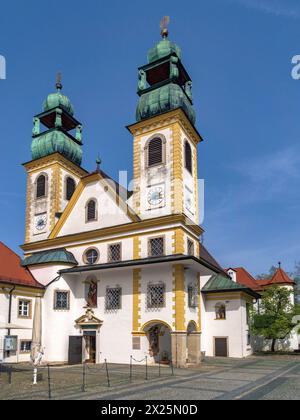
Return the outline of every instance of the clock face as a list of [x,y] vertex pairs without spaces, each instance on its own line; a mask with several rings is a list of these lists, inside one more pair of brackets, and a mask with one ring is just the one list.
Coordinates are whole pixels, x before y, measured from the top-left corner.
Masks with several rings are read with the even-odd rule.
[[148,197],[147,195],[148,203],[152,206],[158,206],[162,204],[164,199],[164,187],[162,186],[155,186],[157,187],[150,188],[148,192]]
[[193,212],[193,193],[187,188],[186,187],[185,196],[185,206],[192,214]]
[[42,216],[37,217],[36,222],[36,229],[40,231],[44,230],[46,226],[47,222],[47,217],[46,215],[42,215]]

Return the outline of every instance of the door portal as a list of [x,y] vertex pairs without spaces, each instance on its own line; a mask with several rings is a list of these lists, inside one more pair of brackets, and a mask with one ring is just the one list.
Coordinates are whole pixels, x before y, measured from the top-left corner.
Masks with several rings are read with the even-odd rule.
[[81,364],[82,362],[82,336],[69,336],[69,344],[68,359],[68,363],[72,365],[75,364]]
[[96,333],[95,331],[91,331],[89,332],[85,331],[83,336],[84,342],[84,361],[87,363],[96,363]]
[[215,357],[228,357],[228,338],[215,338]]

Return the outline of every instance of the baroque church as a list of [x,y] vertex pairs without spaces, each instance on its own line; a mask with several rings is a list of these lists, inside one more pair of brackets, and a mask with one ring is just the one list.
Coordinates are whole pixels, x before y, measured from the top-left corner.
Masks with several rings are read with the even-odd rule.
[[[129,363],[130,357],[139,360],[147,356],[150,363],[171,363],[179,367],[189,364],[199,364],[204,354],[210,356],[245,357],[252,354],[251,339],[249,329],[249,308],[261,295],[248,285],[239,283],[222,268],[202,244],[203,230],[199,224],[198,164],[197,150],[202,138],[196,127],[196,113],[193,105],[192,82],[182,60],[181,49],[168,38],[168,31],[164,28],[161,40],[149,51],[147,63],[138,70],[138,101],[135,121],[127,127],[132,136],[133,150],[133,189],[129,191],[103,172],[99,159],[95,171],[89,173],[81,166],[83,153],[82,126],[68,97],[63,94],[61,80],[57,80],[55,93],[50,94],[44,102],[42,112],[34,117],[31,151],[31,160],[24,164],[27,175],[25,242],[22,247],[24,255],[18,276],[24,280],[8,299],[8,290],[0,295],[2,308],[10,302],[10,310],[17,312],[9,320],[15,324],[15,336],[24,336],[23,355],[19,360],[29,360],[29,347],[39,345],[45,362],[78,363],[84,362],[101,363],[106,359],[111,363]],[[11,341],[11,349],[3,351],[4,361],[15,361],[20,348]],[[30,344],[31,333],[26,326],[34,329],[35,342]],[[3,250],[14,263],[17,257]],[[6,285],[0,278],[0,286]]]

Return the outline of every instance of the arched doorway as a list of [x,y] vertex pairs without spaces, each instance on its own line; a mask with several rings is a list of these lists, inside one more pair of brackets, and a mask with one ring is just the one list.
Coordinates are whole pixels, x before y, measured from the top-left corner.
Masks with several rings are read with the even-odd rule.
[[171,327],[166,323],[162,321],[157,320],[153,320],[145,324],[141,329],[146,333],[148,349],[148,353],[151,358],[153,363],[157,363],[168,364],[172,361],[171,344]]
[[187,363],[193,363],[191,364],[199,363],[200,359],[201,359],[200,348],[200,335],[198,331],[197,326],[195,321],[190,321],[187,328]]

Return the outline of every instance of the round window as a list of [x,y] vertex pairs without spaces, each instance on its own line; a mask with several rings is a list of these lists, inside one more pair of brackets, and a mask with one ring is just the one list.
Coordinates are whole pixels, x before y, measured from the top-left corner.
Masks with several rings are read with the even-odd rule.
[[85,252],[85,256],[84,259],[87,264],[95,264],[97,261],[99,257],[99,254],[97,250],[95,249],[90,249]]

